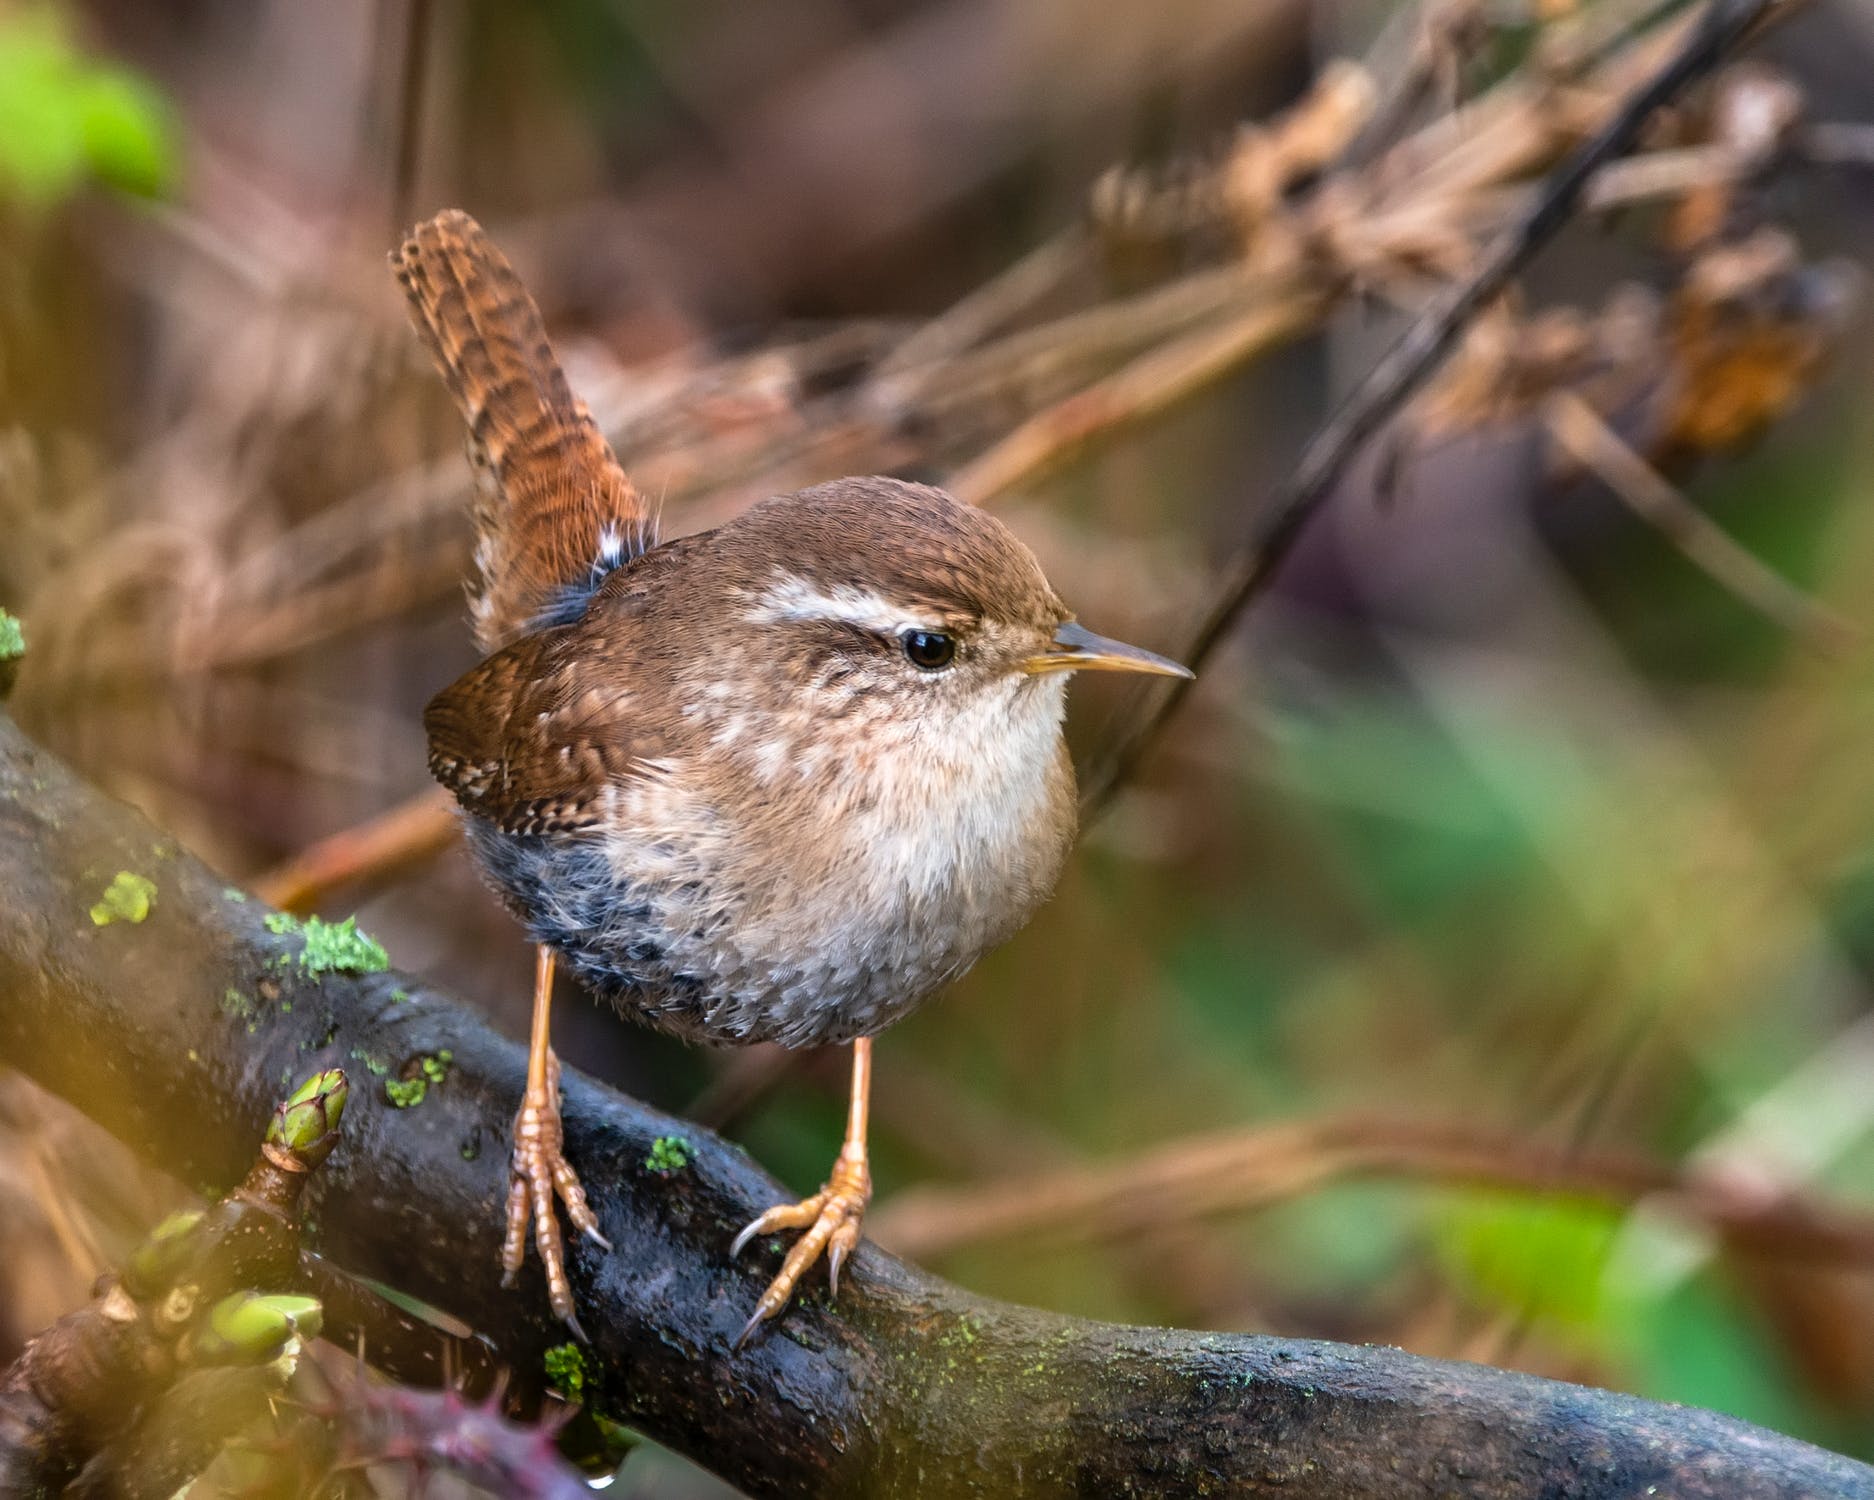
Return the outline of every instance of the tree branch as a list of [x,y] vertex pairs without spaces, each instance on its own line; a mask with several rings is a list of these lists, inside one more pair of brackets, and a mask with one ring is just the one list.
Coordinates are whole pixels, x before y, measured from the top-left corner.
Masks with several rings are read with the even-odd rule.
[[[811,1294],[771,1333],[738,1354],[731,1344],[773,1266],[766,1246],[733,1265],[725,1249],[736,1227],[784,1194],[737,1149],[575,1075],[566,1081],[566,1133],[615,1252],[571,1251],[600,1406],[758,1495],[1028,1496],[1269,1493],[1334,1500],[1417,1492],[1474,1496],[1613,1496],[1874,1497],[1874,1469],[1724,1417],[1479,1367],[1333,1344],[1105,1326],[981,1300],[865,1246],[836,1309]],[[274,934],[259,903],[243,899],[135,813],[93,791],[0,715],[0,1053],[168,1170],[211,1189],[236,1182],[285,1078],[341,1061],[358,1081],[342,1144],[307,1190],[306,1233],[330,1258],[466,1319],[527,1373],[560,1338],[533,1270],[514,1293],[499,1289],[496,1250],[510,1117],[524,1077],[524,1054],[457,1004],[395,973],[305,972],[299,937]],[[147,877],[157,889],[146,919],[95,925],[89,912],[120,870]],[[655,1138],[686,1136],[690,1163],[666,1176],[645,1164]],[[386,1083],[434,1074],[419,1103],[395,1108]]]

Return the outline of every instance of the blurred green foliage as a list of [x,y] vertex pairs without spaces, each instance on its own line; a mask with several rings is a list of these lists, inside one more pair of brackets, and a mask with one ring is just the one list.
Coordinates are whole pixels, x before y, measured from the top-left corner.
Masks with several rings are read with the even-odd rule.
[[157,88],[135,72],[84,53],[62,14],[50,8],[29,8],[0,18],[0,195],[34,208],[57,203],[91,182],[137,196],[160,196],[175,178],[178,148],[169,108]]
[[1444,1269],[1483,1307],[1529,1322],[1550,1337],[1598,1356],[1607,1353],[1610,1338],[1607,1264],[1623,1216],[1600,1203],[1557,1196],[1534,1199],[1522,1195],[1470,1193],[1455,1196],[1432,1213],[1433,1237]]

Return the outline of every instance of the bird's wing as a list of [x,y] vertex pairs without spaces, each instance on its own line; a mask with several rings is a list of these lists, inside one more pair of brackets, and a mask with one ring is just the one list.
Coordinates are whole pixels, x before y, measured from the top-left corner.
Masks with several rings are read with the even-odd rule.
[[608,573],[654,545],[652,517],[583,403],[574,396],[548,341],[538,308],[504,256],[472,218],[452,209],[416,227],[391,258],[415,328],[432,356],[468,425],[479,496],[475,517],[479,579],[470,592],[477,641],[493,652],[531,630],[572,619]]
[[599,825],[609,789],[630,776],[651,774],[661,750],[658,736],[618,675],[595,671],[565,630],[553,629],[531,635],[493,655],[436,696],[424,711],[431,773],[466,809],[515,834],[571,833]]

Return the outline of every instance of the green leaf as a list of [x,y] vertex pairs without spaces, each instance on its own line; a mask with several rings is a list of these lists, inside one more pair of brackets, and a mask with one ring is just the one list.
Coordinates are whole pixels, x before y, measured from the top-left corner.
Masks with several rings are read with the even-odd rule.
[[48,8],[30,8],[0,19],[0,195],[37,207],[59,202],[90,181],[148,197],[165,191],[175,175],[174,128],[166,102],[149,82],[125,68],[84,55],[75,45],[61,16]]
[[127,72],[112,70],[96,73],[86,81],[80,94],[80,129],[86,156],[93,174],[102,184],[135,196],[153,198],[163,195],[176,175],[175,149],[164,100],[145,80]]

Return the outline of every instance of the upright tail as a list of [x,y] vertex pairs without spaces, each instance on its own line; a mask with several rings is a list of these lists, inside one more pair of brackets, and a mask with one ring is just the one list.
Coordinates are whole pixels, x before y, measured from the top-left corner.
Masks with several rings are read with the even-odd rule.
[[416,327],[465,419],[478,480],[476,564],[480,578],[470,586],[476,641],[490,653],[533,629],[574,618],[606,573],[655,544],[649,512],[584,405],[573,394],[548,341],[538,308],[505,257],[469,215],[451,209],[416,227],[390,258]]

